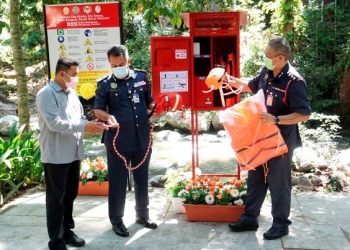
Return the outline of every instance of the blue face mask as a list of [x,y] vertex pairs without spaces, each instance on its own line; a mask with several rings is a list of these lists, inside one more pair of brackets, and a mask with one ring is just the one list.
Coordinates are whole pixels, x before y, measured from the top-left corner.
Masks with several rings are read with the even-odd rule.
[[112,68],[113,73],[116,78],[120,79],[124,79],[128,76],[129,72],[128,65],[123,66],[117,67]]

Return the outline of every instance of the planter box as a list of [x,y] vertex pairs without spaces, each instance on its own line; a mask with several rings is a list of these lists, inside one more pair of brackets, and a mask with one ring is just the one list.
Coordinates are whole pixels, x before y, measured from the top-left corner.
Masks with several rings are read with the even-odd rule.
[[108,181],[104,181],[101,185],[96,181],[89,181],[84,185],[83,186],[81,181],[79,184],[79,186],[78,195],[82,195],[99,196],[107,196],[108,194],[108,190],[109,184],[108,186]]
[[184,204],[188,221],[192,221],[215,222],[235,222],[239,221],[240,217],[244,212],[245,206],[240,206],[226,205],[228,206],[220,205],[222,206],[215,205],[211,205],[197,204],[193,205],[189,204]]

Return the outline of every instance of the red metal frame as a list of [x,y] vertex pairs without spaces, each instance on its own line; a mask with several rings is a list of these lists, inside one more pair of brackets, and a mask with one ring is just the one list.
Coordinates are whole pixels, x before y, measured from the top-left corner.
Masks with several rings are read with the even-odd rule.
[[[199,161],[198,142],[199,131],[198,126],[198,114],[199,110],[193,109],[191,109],[191,126],[192,156],[192,176],[194,179],[195,175],[195,169],[200,166],[199,165]],[[231,177],[236,177],[240,180],[240,168],[237,162],[237,172],[236,174],[218,173],[202,173],[202,175],[212,176]]]

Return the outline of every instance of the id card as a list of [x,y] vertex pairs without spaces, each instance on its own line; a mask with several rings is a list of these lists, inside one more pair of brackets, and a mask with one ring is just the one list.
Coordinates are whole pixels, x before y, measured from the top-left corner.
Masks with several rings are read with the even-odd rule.
[[134,93],[133,96],[133,102],[136,103],[140,103],[139,94],[138,93]]
[[270,94],[267,96],[266,105],[267,106],[272,106],[273,100],[273,96],[274,95]]

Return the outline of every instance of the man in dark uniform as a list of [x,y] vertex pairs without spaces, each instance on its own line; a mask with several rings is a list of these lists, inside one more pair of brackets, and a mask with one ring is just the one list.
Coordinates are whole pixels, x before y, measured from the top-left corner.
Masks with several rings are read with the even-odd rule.
[[[136,223],[141,224],[148,228],[154,229],[158,226],[149,219],[149,215],[148,206],[149,202],[148,191],[148,171],[151,152],[149,147],[150,139],[150,127],[147,110],[152,110],[154,107],[153,97],[151,96],[146,73],[139,70],[133,70],[129,68],[130,61],[126,47],[122,45],[114,45],[108,50],[107,54],[113,73],[100,80],[97,87],[94,106],[96,117],[108,124],[110,128],[104,135],[104,143],[106,147],[107,153],[109,181],[109,215],[113,230],[117,235],[125,237],[130,235],[122,220],[124,213],[128,170],[125,162],[121,157],[125,157],[127,164],[131,163],[133,167],[139,164],[148,152],[145,161],[136,169],[132,171],[135,183],[136,217],[137,215]],[[115,141],[115,146],[121,155],[117,155],[114,149],[113,139],[119,126],[119,133]]]
[[291,49],[287,40],[283,38],[275,38],[270,40],[264,52],[266,56],[265,61],[266,66],[261,71],[259,75],[247,83],[237,78],[232,77],[233,85],[236,87],[243,86],[243,90],[255,93],[262,88],[264,93],[267,112],[260,115],[262,122],[264,122],[277,125],[288,148],[288,153],[284,155],[270,159],[267,163],[268,169],[266,183],[264,168],[260,166],[254,170],[248,171],[248,189],[245,212],[241,217],[239,222],[229,224],[230,229],[236,232],[254,230],[258,229],[258,217],[268,189],[270,190],[272,203],[272,212],[273,220],[272,227],[263,235],[265,239],[270,240],[279,238],[289,233],[288,227],[292,223],[288,218],[290,213],[291,199],[291,161],[294,148],[301,146],[301,140],[298,129],[297,123],[302,122],[307,120],[311,112],[306,82],[292,66],[288,62],[291,55]]

